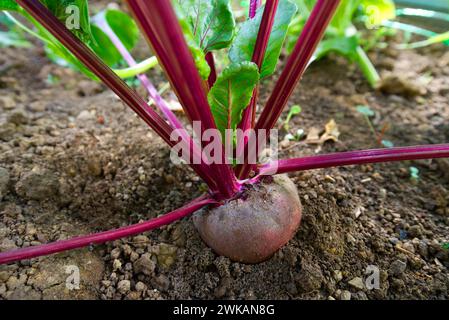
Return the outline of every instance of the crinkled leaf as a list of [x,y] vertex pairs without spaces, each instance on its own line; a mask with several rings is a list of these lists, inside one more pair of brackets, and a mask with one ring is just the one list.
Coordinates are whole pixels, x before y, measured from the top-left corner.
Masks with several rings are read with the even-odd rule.
[[[279,3],[274,22],[268,45],[261,70],[261,78],[264,78],[272,74],[273,74],[281,52],[282,46],[286,36],[289,25],[297,9],[296,5],[286,0],[281,0]],[[230,60],[235,63],[246,61],[251,61],[253,54],[262,17],[264,9],[262,6],[257,12],[256,16],[252,19],[245,21],[242,25],[234,40],[229,53]]]
[[259,80],[258,66],[251,62],[233,63],[225,69],[220,75],[208,95],[208,99],[216,125],[224,139],[225,129],[236,129],[242,118],[242,112],[249,104],[253,91]]
[[196,66],[200,75],[204,79],[208,79],[210,72],[210,68],[205,58],[205,53],[197,43],[194,36],[192,32],[188,21],[182,9],[179,5],[177,1],[174,1],[173,3],[179,23],[183,32],[186,42],[190,50]]
[[92,40],[91,28],[89,15],[88,8],[88,0],[40,0],[58,19],[61,22],[74,34],[81,40],[84,42],[88,42]]
[[226,48],[230,45],[234,34],[235,22],[230,4],[230,0],[177,0],[185,16],[191,31],[197,43],[205,53],[215,50]]
[[13,0],[0,0],[0,10],[13,10],[15,11],[19,9],[19,5]]

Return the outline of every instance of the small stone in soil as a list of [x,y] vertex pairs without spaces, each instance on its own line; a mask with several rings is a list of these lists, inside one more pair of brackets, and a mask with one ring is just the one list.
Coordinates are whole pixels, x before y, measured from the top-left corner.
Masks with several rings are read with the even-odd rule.
[[390,266],[389,270],[389,274],[393,276],[398,276],[402,274],[406,269],[407,265],[406,263],[400,260],[395,260]]
[[351,300],[351,292],[347,290],[343,290],[341,293],[339,298],[341,299],[339,300]]
[[32,171],[24,174],[20,179],[16,186],[16,190],[18,194],[22,197],[26,199],[35,200],[43,200],[49,198],[58,193],[59,187],[59,182],[55,175],[51,172],[47,170],[45,170],[38,172]]
[[358,277],[354,278],[348,282],[349,285],[357,289],[361,290],[365,289],[365,285],[362,278]]
[[3,197],[6,193],[7,192],[10,179],[10,175],[7,169],[0,167],[0,202],[3,198]]
[[142,273],[146,275],[151,276],[155,273],[154,272],[156,266],[155,262],[152,261],[151,256],[149,253],[145,253],[138,259],[134,262],[133,266],[136,273]]
[[131,284],[129,280],[121,280],[117,285],[117,289],[121,294],[125,294],[129,292],[130,290]]

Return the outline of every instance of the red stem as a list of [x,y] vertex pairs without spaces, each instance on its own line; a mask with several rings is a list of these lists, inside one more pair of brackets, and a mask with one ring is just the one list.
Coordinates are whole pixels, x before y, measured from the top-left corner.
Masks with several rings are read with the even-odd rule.
[[261,0],[250,0],[249,13],[249,18],[253,19],[257,12],[257,9],[261,6],[262,2]]
[[215,83],[217,78],[217,74],[215,64],[214,57],[212,52],[208,52],[205,57],[208,64],[211,70],[211,72],[208,79],[208,84],[209,88],[212,88]]
[[[256,133],[261,129],[271,130],[274,127],[294,89],[303,75],[306,68],[333,15],[341,0],[318,0],[306,23],[302,32],[290,57],[274,88],[272,93],[255,126]],[[238,176],[242,179],[247,178],[254,165],[244,164],[238,168]],[[248,152],[256,152],[256,150],[251,150]]]
[[[154,0],[150,1],[140,0],[126,0],[129,6],[149,42],[161,65],[165,71],[178,98],[191,121],[200,121],[200,132],[196,132],[197,136],[201,138],[204,131],[208,129],[217,129],[210,109],[200,76],[196,68],[195,63],[185,40],[182,30],[169,0]],[[211,172],[215,177],[220,193],[227,198],[232,197],[239,189],[234,173],[226,162],[224,150],[221,151],[223,156],[221,164],[210,164]]]
[[440,144],[436,145],[418,146],[376,149],[355,151],[344,152],[290,159],[281,160],[260,166],[259,174],[263,175],[265,173],[274,171],[278,174],[306,170],[343,166],[352,165],[356,165],[373,163],[425,159],[442,158],[449,157],[449,144]]
[[73,238],[46,244],[29,247],[0,253],[0,265],[26,259],[29,259],[73,249],[80,248],[95,244],[100,244],[152,230],[171,223],[175,221],[183,218],[191,214],[209,204],[218,204],[215,200],[203,196],[180,208],[174,211],[157,218],[144,222],[108,231]]
[[[279,0],[267,0],[261,22],[252,58],[252,62],[258,65],[260,71],[263,64],[264,58],[269,41],[277,10]],[[259,89],[258,85],[253,91],[251,100],[249,106],[243,111],[242,120],[238,127],[244,131],[253,128],[258,98]],[[238,143],[237,152],[238,156],[244,149],[244,145],[246,145],[247,141],[239,141]],[[253,4],[252,2],[249,8],[252,8]],[[251,10],[250,12],[250,18],[253,18],[254,16],[251,17]]]
[[[152,109],[148,107],[147,103],[121,79],[105,64],[85,45],[77,38],[44,6],[37,0],[17,0],[17,3],[21,6],[50,32],[74,55],[101,80],[112,90],[158,134],[167,144],[171,146],[175,145],[176,141],[171,141],[170,136],[172,129],[170,125]],[[209,167],[205,164],[191,166],[196,172],[211,188],[215,188],[215,183],[211,177]],[[183,141],[191,147],[192,145],[191,141]]]

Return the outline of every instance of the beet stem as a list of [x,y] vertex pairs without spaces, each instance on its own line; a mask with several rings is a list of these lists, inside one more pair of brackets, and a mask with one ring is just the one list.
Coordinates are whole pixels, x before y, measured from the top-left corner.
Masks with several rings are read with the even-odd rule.
[[194,200],[181,208],[154,219],[144,222],[116,229],[73,238],[46,244],[28,247],[20,249],[0,253],[0,265],[26,259],[29,259],[41,256],[48,255],[68,250],[85,247],[90,245],[103,243],[134,235],[155,229],[181,219],[191,214],[205,206],[211,204],[217,204],[216,200],[203,196]]
[[[279,0],[267,0],[261,22],[252,58],[252,62],[258,65],[260,71],[261,70],[268,45],[277,10],[278,6]],[[258,85],[253,91],[250,103],[243,112],[242,119],[238,127],[244,131],[244,132],[249,129],[254,125],[254,121],[258,98],[259,89]],[[237,154],[239,155],[243,152],[246,141],[243,140],[238,142]],[[250,10],[250,19],[254,18],[254,14],[252,17],[252,13]],[[251,3],[250,8],[253,8],[253,3]]]
[[266,164],[260,167],[259,174],[263,175],[264,173],[276,171],[276,174],[286,173],[290,172],[341,166],[366,164],[371,163],[400,161],[424,159],[443,158],[449,157],[449,144],[437,144],[434,145],[402,147],[353,151],[327,154],[300,158],[286,159]]
[[[290,57],[274,88],[272,93],[263,110],[255,126],[256,135],[259,129],[271,130],[274,127],[294,89],[303,75],[305,70],[332,17],[341,0],[318,0],[305,25],[302,32]],[[237,176],[241,179],[246,179],[255,165],[245,163],[237,168]],[[246,145],[244,154],[254,154],[258,151],[254,150],[247,151],[248,145]],[[249,146],[254,148],[256,144]]]
[[[178,98],[186,113],[191,121],[200,121],[200,132],[196,132],[198,137],[202,137],[203,132],[208,129],[217,129],[207,99],[202,80],[195,65],[193,58],[185,40],[182,30],[175,13],[169,0],[154,0],[150,1],[138,0],[127,0],[128,5],[150,45],[160,64],[165,71]],[[214,175],[219,190],[223,197],[230,198],[238,191],[240,187],[231,168],[226,162],[224,150],[222,150],[222,160],[220,164],[214,163],[210,165],[210,173]],[[207,143],[202,141],[204,147]]]
[[[157,133],[169,146],[175,146],[175,141],[170,140],[170,135],[173,130],[165,121],[162,117],[149,107],[147,103],[121,79],[105,64],[83,43],[77,38],[43,5],[37,0],[17,0],[17,3],[21,6],[50,32],[73,54],[89,69],[109,87],[113,91]],[[198,165],[192,164],[191,166],[202,179],[213,189],[216,184],[211,175],[211,170],[207,164],[203,163]],[[185,143],[192,149],[192,142],[187,140]]]

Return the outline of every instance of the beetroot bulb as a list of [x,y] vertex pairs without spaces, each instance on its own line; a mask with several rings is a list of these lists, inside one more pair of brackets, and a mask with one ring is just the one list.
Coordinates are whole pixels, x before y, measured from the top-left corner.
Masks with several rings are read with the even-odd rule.
[[198,211],[193,217],[194,223],[203,241],[218,254],[226,256],[232,260],[244,263],[256,263],[261,262],[269,258],[293,237],[300,223],[302,210],[296,186],[286,175],[277,175],[272,178],[263,180],[244,191],[244,195],[216,208],[204,208]]

